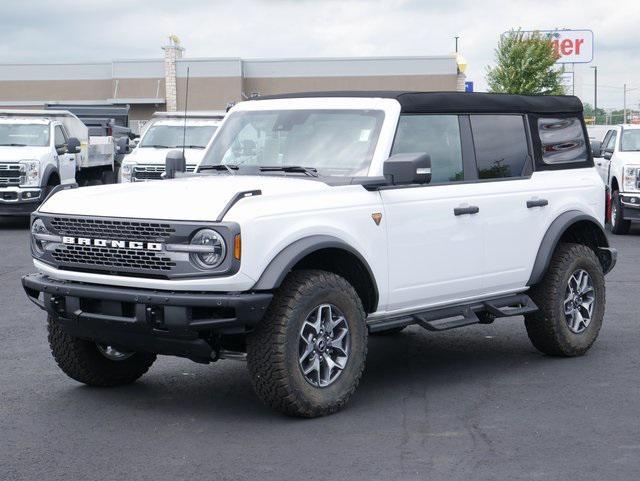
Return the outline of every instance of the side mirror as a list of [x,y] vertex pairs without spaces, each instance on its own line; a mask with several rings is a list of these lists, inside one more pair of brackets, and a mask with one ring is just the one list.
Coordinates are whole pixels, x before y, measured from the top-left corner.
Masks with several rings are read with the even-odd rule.
[[127,137],[121,137],[116,140],[116,153],[121,155],[128,154],[130,151],[129,142],[129,138]]
[[417,184],[425,184],[431,182],[431,159],[430,155],[421,153],[404,153],[400,154],[395,154],[385,161],[383,165],[383,175],[394,185]]
[[66,153],[72,154],[76,154],[81,152],[81,145],[80,140],[74,137],[70,137],[67,141],[66,148],[65,146]]
[[600,141],[591,141],[591,148],[593,156],[593,157],[598,158],[602,157],[602,142]]
[[607,160],[611,160],[611,159],[613,155],[613,151],[604,151],[604,153],[602,155],[603,158]]
[[182,173],[186,172],[186,160],[184,155],[181,150],[173,150],[167,153],[165,164],[165,170],[164,179],[172,179],[176,177],[176,173]]
[[130,144],[132,143],[133,145],[134,146],[130,148],[132,149],[136,147],[137,147],[140,142],[140,137],[135,137]]

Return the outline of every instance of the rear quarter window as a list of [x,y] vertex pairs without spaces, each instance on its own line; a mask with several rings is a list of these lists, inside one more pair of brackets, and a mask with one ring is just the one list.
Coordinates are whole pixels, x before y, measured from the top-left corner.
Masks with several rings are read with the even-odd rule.
[[545,164],[562,164],[569,163],[584,162],[588,160],[588,155],[587,144],[581,120],[576,117],[557,118],[547,117],[538,118],[538,129],[542,150],[542,159]]

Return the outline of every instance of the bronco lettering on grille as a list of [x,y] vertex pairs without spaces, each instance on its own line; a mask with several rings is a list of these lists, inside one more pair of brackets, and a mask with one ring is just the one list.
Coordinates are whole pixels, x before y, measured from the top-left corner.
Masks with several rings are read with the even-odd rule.
[[76,237],[63,236],[63,244],[91,246],[115,248],[156,251],[162,251],[164,245],[160,243],[133,241],[125,241]]

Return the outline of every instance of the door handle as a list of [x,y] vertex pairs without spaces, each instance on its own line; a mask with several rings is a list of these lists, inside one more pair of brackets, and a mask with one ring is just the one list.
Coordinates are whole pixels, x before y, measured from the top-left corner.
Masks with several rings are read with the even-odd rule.
[[464,215],[470,215],[477,214],[479,211],[479,207],[475,206],[468,206],[466,207],[458,207],[454,208],[454,214],[455,216]]
[[548,200],[544,199],[531,199],[533,200],[529,200],[526,202],[527,208],[542,207],[548,205]]

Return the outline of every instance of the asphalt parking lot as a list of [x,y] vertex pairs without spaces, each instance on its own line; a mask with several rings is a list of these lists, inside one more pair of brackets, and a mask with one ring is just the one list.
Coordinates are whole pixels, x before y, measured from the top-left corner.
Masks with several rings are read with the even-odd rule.
[[225,361],[207,366],[180,359],[161,357],[146,376],[132,386],[109,389],[87,388],[69,379],[56,367],[47,346],[44,314],[27,300],[18,280],[31,270],[26,221],[0,220],[0,360],[0,480],[242,480],[246,479],[495,480],[632,480],[640,478],[640,316],[637,309],[640,287],[640,229],[637,225],[628,237],[611,236],[611,244],[619,249],[618,266],[607,278],[607,310],[600,338],[585,358],[557,359],[541,356],[529,343],[521,318],[502,319],[493,324],[434,334],[414,327],[392,338],[371,338],[367,368],[359,389],[346,410],[329,417],[311,420],[285,418],[263,406],[253,394],[243,362]]

